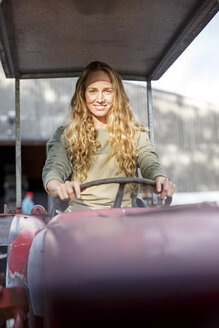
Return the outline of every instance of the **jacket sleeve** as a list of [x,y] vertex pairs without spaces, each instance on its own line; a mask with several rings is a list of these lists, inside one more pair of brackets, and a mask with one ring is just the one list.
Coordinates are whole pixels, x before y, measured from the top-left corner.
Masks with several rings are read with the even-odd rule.
[[53,136],[49,141],[47,144],[47,149],[48,151],[47,158],[42,174],[43,183],[44,187],[47,192],[46,186],[49,180],[56,179],[62,182],[65,182],[69,177],[72,173],[72,170],[68,160],[65,147],[61,139],[64,129],[64,127],[60,126],[56,131]]
[[162,176],[166,177],[165,171],[164,171],[159,162],[157,153],[156,152],[154,147],[150,141],[148,136],[147,133],[143,132],[139,132],[137,144],[137,154],[138,152],[137,161],[137,167],[139,167],[142,175],[145,178],[153,180],[154,179],[158,176]]

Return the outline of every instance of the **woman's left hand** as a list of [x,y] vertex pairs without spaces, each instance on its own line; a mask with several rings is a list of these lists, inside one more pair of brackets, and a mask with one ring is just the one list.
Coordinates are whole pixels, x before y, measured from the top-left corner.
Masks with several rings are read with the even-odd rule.
[[176,187],[174,183],[166,178],[162,176],[158,176],[154,179],[156,183],[155,192],[156,193],[161,193],[160,197],[160,200],[164,200],[166,196],[167,197],[172,197],[176,189]]

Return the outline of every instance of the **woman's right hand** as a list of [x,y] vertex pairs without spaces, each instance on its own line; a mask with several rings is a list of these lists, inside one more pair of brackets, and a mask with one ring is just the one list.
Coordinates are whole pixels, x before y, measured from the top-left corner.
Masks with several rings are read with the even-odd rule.
[[46,187],[48,191],[53,197],[57,197],[64,201],[75,200],[75,198],[80,198],[80,186],[78,182],[76,181],[66,181],[63,183],[58,180],[54,179],[53,179],[49,181],[48,182],[46,186]]

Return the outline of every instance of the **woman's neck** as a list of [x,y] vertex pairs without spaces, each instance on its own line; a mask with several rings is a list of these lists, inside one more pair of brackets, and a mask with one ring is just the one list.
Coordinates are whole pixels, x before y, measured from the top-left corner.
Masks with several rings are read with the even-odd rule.
[[101,128],[99,129],[106,129],[107,128],[107,124],[104,119],[104,121],[99,120],[94,117],[93,116],[93,120],[95,128],[97,129]]

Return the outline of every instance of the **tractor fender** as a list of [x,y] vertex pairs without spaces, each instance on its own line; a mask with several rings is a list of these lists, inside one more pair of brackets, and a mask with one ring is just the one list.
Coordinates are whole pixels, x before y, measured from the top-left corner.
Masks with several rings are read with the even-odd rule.
[[26,215],[16,215],[13,219],[10,229],[8,243],[8,254],[6,276],[6,287],[12,287],[16,286],[25,287],[27,286],[27,265],[29,254],[30,248],[32,244],[33,240],[38,233],[46,227],[45,223],[42,218]]

